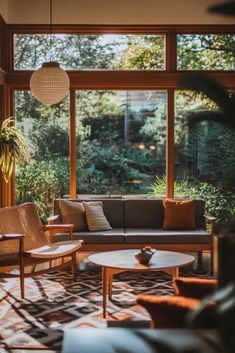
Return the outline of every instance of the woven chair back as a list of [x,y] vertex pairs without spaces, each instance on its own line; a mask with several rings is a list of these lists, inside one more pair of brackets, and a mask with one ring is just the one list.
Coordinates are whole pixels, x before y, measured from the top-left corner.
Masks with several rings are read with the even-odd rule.
[[[0,208],[0,234],[13,233],[20,233],[25,235],[24,246],[25,251],[30,250],[49,244],[46,236],[43,232],[41,222],[38,215],[36,207],[34,203],[27,203],[17,206],[10,207],[4,208]],[[18,245],[18,241],[8,241],[4,242],[0,242],[0,255],[2,254],[17,253],[19,244]]]

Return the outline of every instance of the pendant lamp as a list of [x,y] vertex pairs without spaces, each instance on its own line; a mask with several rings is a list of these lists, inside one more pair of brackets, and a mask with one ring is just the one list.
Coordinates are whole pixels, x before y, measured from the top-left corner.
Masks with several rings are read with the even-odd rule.
[[[44,104],[48,105],[52,105],[57,103],[63,99],[67,94],[69,90],[70,83],[69,78],[66,72],[60,66],[58,62],[52,61],[44,62],[41,67],[32,74],[30,80],[30,88],[33,96],[39,101]],[[52,24],[52,0],[50,0],[50,53],[51,51],[51,46]]]

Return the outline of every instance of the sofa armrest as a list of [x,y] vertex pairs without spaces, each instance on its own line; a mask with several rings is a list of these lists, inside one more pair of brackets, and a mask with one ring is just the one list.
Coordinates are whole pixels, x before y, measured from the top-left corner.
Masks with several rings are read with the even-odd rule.
[[214,234],[214,230],[215,224],[217,220],[217,218],[213,216],[208,215],[204,215],[205,221],[206,219],[206,225],[207,223],[210,227],[210,234],[212,238],[212,242],[213,240]]
[[58,223],[59,217],[61,216],[57,215],[53,215],[49,217],[48,216],[47,221],[48,225],[52,225]]
[[73,232],[74,225],[72,224],[47,224],[49,225],[44,225],[43,224],[42,229],[44,232],[48,232],[49,236],[49,240],[51,244],[52,240],[52,236],[56,236],[58,233],[65,232],[70,234],[70,240],[72,240],[74,239]]
[[190,278],[184,277],[176,277],[173,282],[175,293],[176,295],[180,296],[193,298],[197,299],[201,299],[208,295],[212,294],[215,290],[217,286],[217,280],[213,279]]
[[210,234],[212,239],[212,243],[214,239],[213,240],[214,236],[214,230],[215,224],[217,220],[217,218],[213,216],[208,215],[204,215],[205,221],[206,219],[206,225],[207,223],[210,227]]
[[213,216],[208,215],[204,215],[204,217],[206,221],[207,224],[214,224],[217,220],[217,218]]

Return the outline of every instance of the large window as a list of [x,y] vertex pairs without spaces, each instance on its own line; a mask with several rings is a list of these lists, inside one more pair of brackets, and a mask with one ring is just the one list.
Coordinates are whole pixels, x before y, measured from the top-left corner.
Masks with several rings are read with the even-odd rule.
[[110,194],[116,193],[121,194],[149,194],[156,175],[161,176],[165,175],[166,118],[167,96],[166,91],[78,91],[77,96],[77,159],[78,193],[85,193]]
[[[78,91],[76,97],[77,114],[76,123],[77,167],[77,192],[85,194],[148,194],[156,176],[161,177],[165,175],[167,91]],[[33,193],[38,201],[46,197],[48,204],[55,196],[65,196],[69,194],[69,102],[67,98],[58,104],[50,108],[38,103],[28,91],[15,91],[16,121],[32,144],[32,161],[27,165],[16,167],[16,192],[17,202],[30,201]]]
[[[50,36],[46,25],[41,32],[34,27],[20,27],[9,26],[9,41],[10,54],[8,84],[15,92],[15,113],[17,124],[20,124],[33,146],[32,162],[25,166],[16,166],[16,202],[31,201],[34,190],[34,198],[41,207],[46,209],[51,200],[57,195],[74,197],[78,194],[127,195],[151,195],[172,197],[185,195],[199,198],[218,194],[222,190],[220,202],[215,205],[223,205],[223,209],[227,208],[221,200],[226,199],[225,191],[232,190],[234,183],[234,133],[220,125],[203,121],[195,125],[188,125],[188,117],[199,112],[218,109],[214,103],[200,93],[184,90],[179,84],[182,73],[190,79],[192,71],[207,74],[229,90],[235,90],[235,32],[233,26],[148,26],[57,26],[53,28],[54,33]],[[71,96],[53,107],[46,107],[35,100],[29,92],[29,82],[31,71],[40,67],[43,61],[56,60],[69,73],[71,85]],[[197,188],[202,193],[192,194]],[[217,197],[210,199],[212,205]]]
[[59,61],[64,69],[69,70],[100,70],[104,69],[109,70],[115,70],[119,69],[126,70],[165,70],[165,35],[119,35],[115,34],[91,35],[75,35],[55,34],[51,36],[47,34],[15,34],[14,39],[14,68],[17,70],[29,70],[37,68],[45,61]]

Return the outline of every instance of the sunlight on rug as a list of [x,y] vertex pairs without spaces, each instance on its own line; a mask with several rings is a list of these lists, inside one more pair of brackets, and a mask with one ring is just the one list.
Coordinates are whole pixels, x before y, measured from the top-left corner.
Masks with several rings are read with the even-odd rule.
[[[21,301],[20,296],[19,280],[15,279],[8,280],[0,283],[0,321],[2,340],[0,347],[0,353],[4,353],[10,350],[15,353],[19,352],[23,353],[26,347],[28,352],[40,349],[45,352],[49,350],[56,352],[61,351],[63,331],[71,328],[86,327],[97,327],[102,328],[107,327],[107,322],[102,316],[102,284],[100,271],[86,272],[79,272],[76,283],[72,279],[71,273],[67,272],[49,274],[26,279],[26,299]],[[114,276],[112,301],[108,301],[107,320],[125,320],[142,321],[149,320],[148,314],[141,306],[137,305],[135,299],[137,294],[144,293],[162,295],[173,295],[173,290],[171,277],[163,272],[140,273],[127,272]]]

